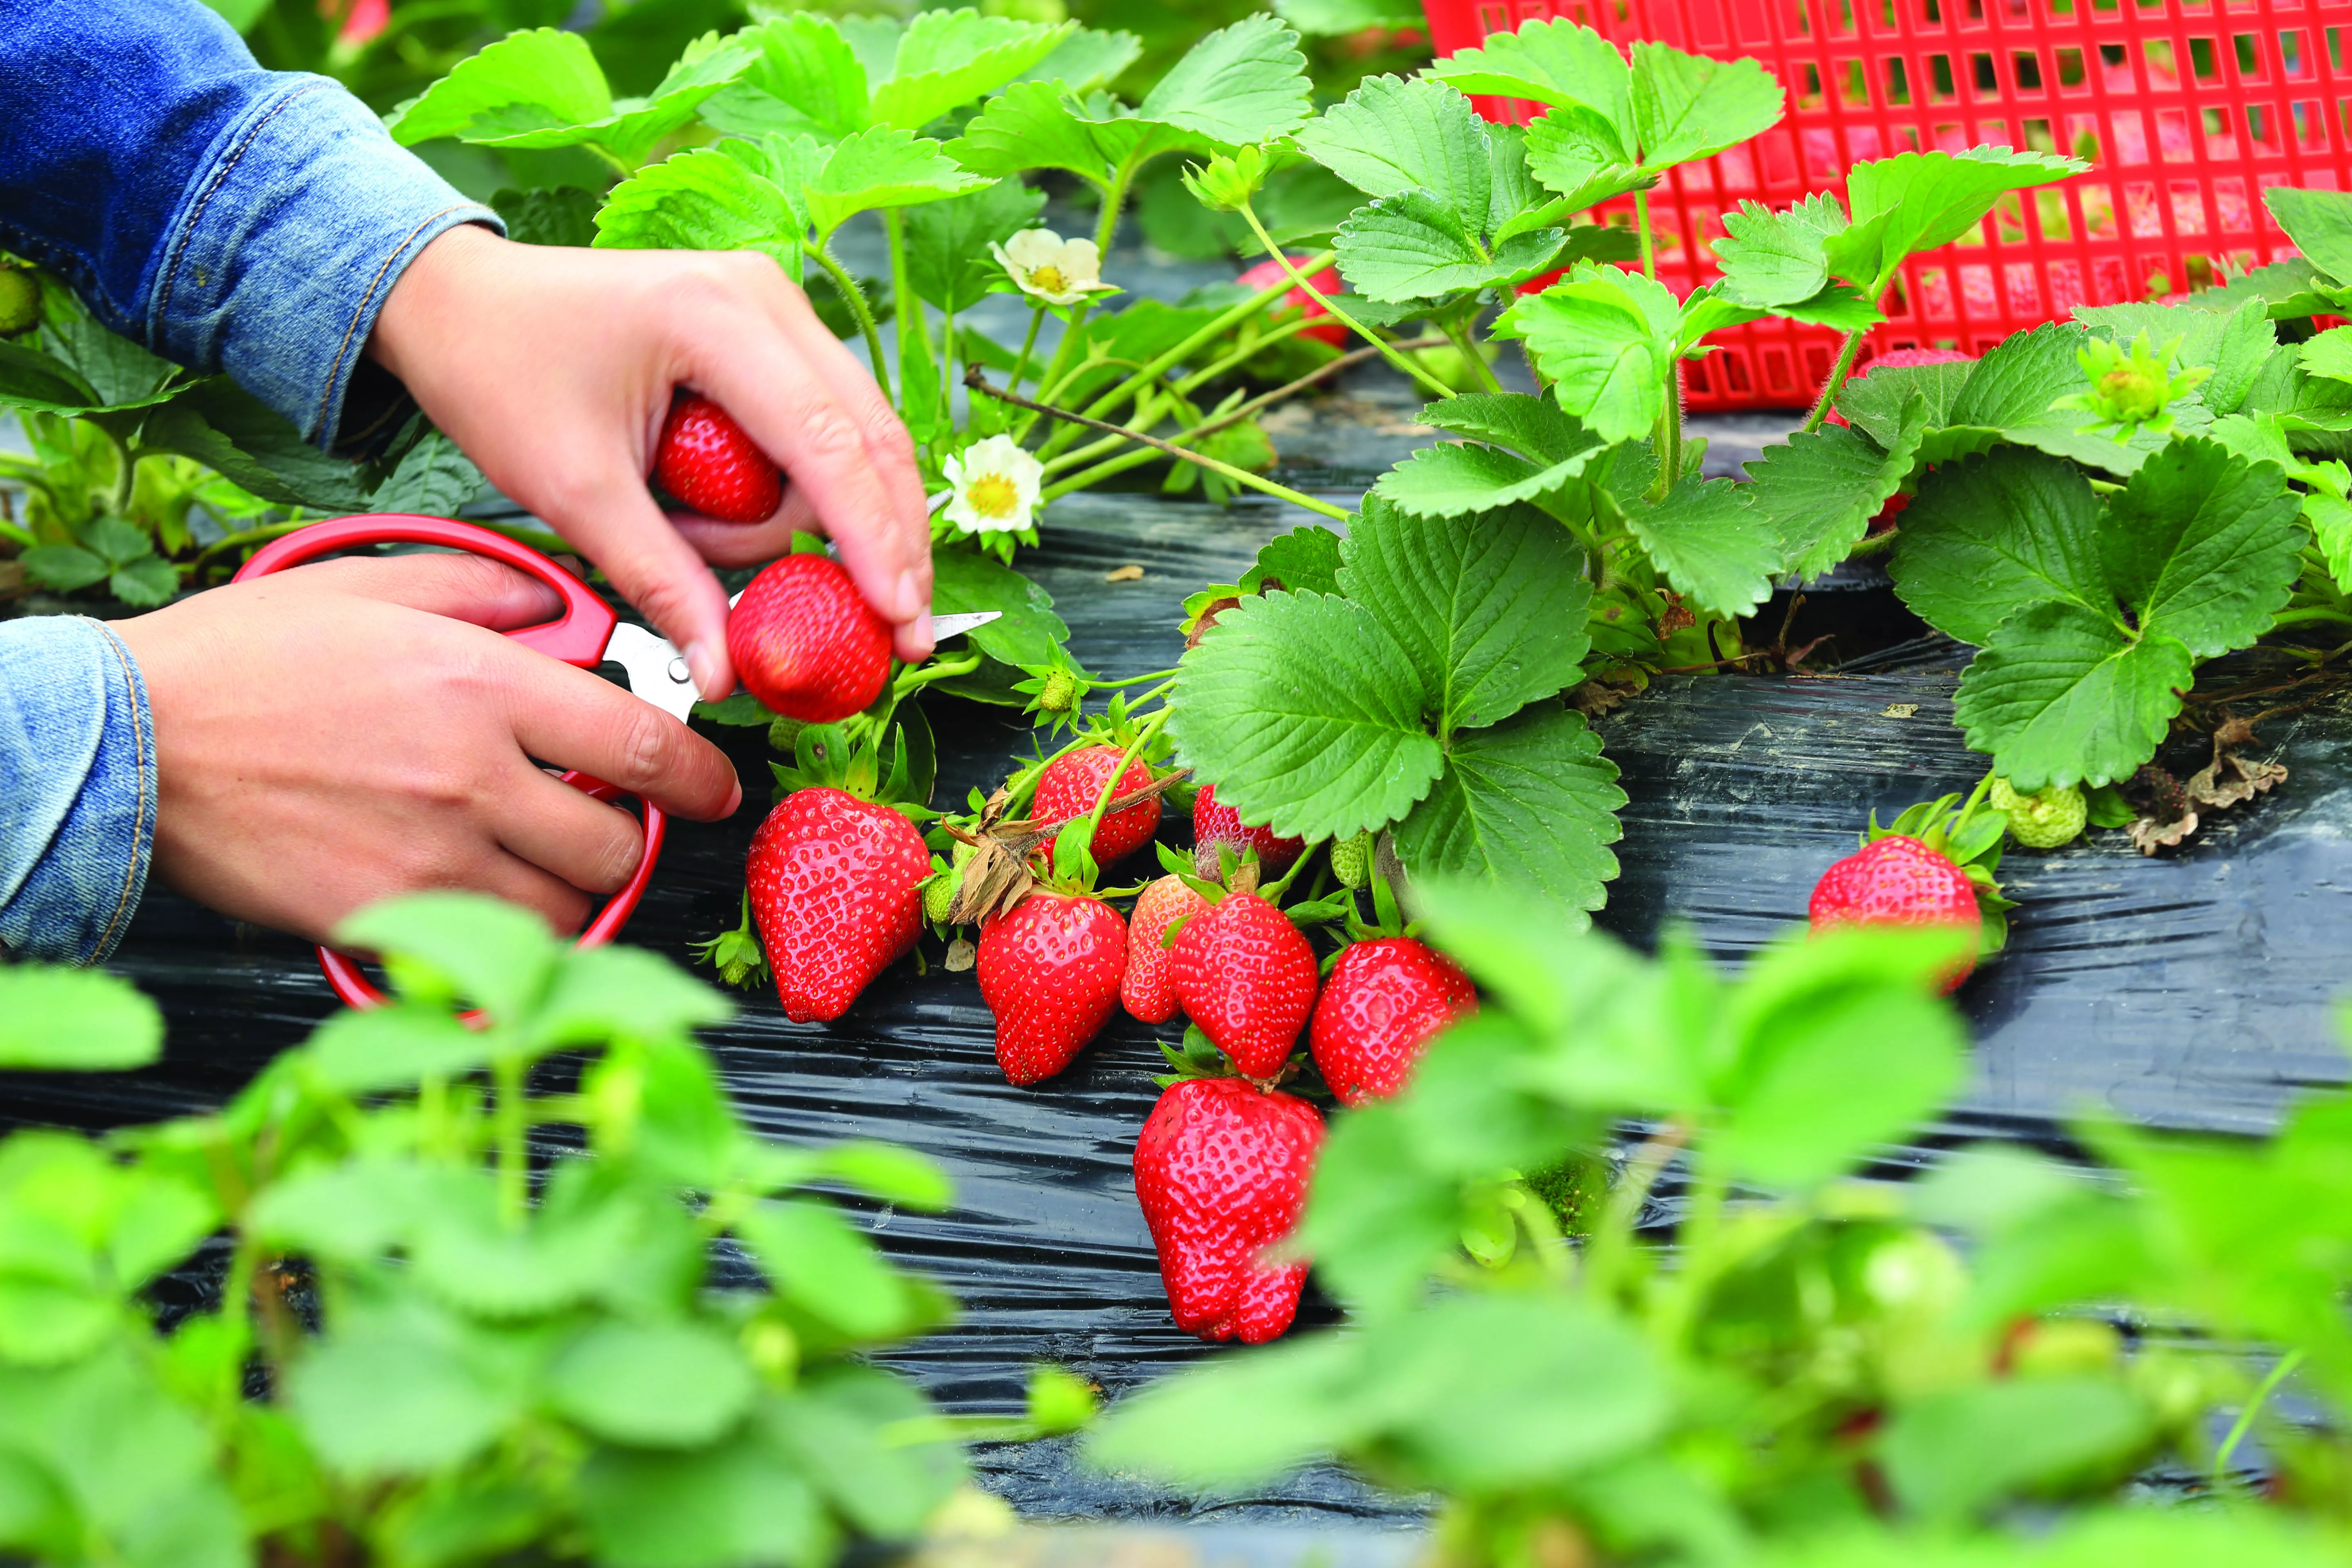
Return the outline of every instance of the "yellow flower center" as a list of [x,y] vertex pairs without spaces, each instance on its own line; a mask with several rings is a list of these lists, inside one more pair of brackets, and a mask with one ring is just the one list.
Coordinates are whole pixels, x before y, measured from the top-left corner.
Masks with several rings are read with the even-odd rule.
[[1002,474],[987,473],[972,479],[966,488],[966,500],[972,511],[987,518],[1001,520],[1013,516],[1018,505],[1018,489],[1013,479]]
[[1046,293],[1060,293],[1068,290],[1068,280],[1059,268],[1049,264],[1036,268],[1032,274],[1032,285],[1039,291]]

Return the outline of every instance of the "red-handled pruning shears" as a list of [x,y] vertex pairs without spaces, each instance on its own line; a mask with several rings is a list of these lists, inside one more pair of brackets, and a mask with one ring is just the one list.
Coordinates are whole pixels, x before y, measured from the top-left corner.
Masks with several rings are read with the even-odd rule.
[[[589,669],[609,660],[623,667],[633,692],[682,721],[699,697],[685,662],[674,645],[639,626],[625,624],[590,586],[537,550],[486,528],[447,519],[402,513],[341,518],[311,525],[273,542],[257,552],[235,576],[240,582],[270,574],[337,552],[382,543],[413,543],[451,548],[486,556],[527,574],[556,593],[564,606],[557,619],[507,633],[513,640],[567,664]],[[626,884],[608,900],[578,938],[581,946],[610,942],[631,917],[649,881],[666,834],[666,816],[649,802],[642,802],[645,854]],[[321,967],[340,999],[355,1009],[379,1006],[386,1000],[351,956],[321,946]],[[934,635],[944,639],[998,618],[996,611],[937,617]],[[575,769],[561,778],[599,800],[616,801],[625,792]]]

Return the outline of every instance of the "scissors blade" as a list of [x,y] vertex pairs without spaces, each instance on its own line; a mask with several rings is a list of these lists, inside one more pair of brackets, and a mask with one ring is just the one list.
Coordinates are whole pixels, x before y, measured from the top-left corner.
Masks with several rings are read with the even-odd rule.
[[941,639],[969,632],[1000,618],[1003,612],[991,611],[939,616],[934,617],[932,629],[935,638]]
[[627,675],[631,691],[683,721],[699,695],[684,659],[672,644],[644,627],[625,622],[616,625],[605,651],[605,659],[621,664]]

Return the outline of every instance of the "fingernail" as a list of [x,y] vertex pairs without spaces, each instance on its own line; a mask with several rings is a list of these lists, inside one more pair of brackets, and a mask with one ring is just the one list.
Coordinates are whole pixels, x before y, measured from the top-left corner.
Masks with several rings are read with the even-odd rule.
[[892,619],[903,623],[915,620],[918,616],[926,615],[929,598],[928,590],[915,569],[910,568],[901,573],[897,584]]
[[716,702],[724,699],[729,694],[716,688],[720,675],[718,658],[707,644],[697,640],[688,644],[684,652],[689,673],[697,689],[706,700]]
[[735,784],[727,806],[720,816],[722,820],[734,815],[742,804],[744,793],[739,779]]
[[926,609],[915,621],[912,628],[913,636],[927,647],[935,647],[934,619],[931,612]]

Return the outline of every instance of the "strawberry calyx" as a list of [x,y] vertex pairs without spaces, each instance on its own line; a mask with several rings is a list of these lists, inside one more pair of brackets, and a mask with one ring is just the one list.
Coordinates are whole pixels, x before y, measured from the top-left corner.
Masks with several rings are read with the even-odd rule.
[[1284,1091],[1310,1098],[1329,1098],[1313,1068],[1310,1054],[1304,1049],[1295,1052],[1271,1079],[1255,1079],[1243,1073],[1197,1023],[1189,1023],[1181,1044],[1157,1043],[1171,1071],[1153,1078],[1154,1086],[1163,1090],[1190,1079],[1237,1079],[1250,1083],[1263,1092]]
[[2009,815],[1987,804],[1994,775],[1989,773],[1965,798],[1957,793],[1909,806],[1888,825],[1880,826],[1873,811],[1868,827],[1860,837],[1860,847],[1891,837],[1913,837],[1952,861],[1968,879],[1975,894],[1982,921],[1979,957],[1990,956],[2006,945],[2008,911],[2018,904],[2005,896],[1997,874],[2009,826]]
[[749,885],[742,894],[741,917],[739,926],[691,947],[698,962],[711,964],[727,984],[748,989],[766,985],[771,971],[751,912]]
[[769,764],[777,785],[777,798],[806,787],[828,787],[898,811],[921,824],[941,815],[927,804],[936,774],[936,751],[931,731],[919,708],[909,707],[902,713],[887,714],[877,723],[866,713],[841,724],[803,724],[793,737],[793,763]]

